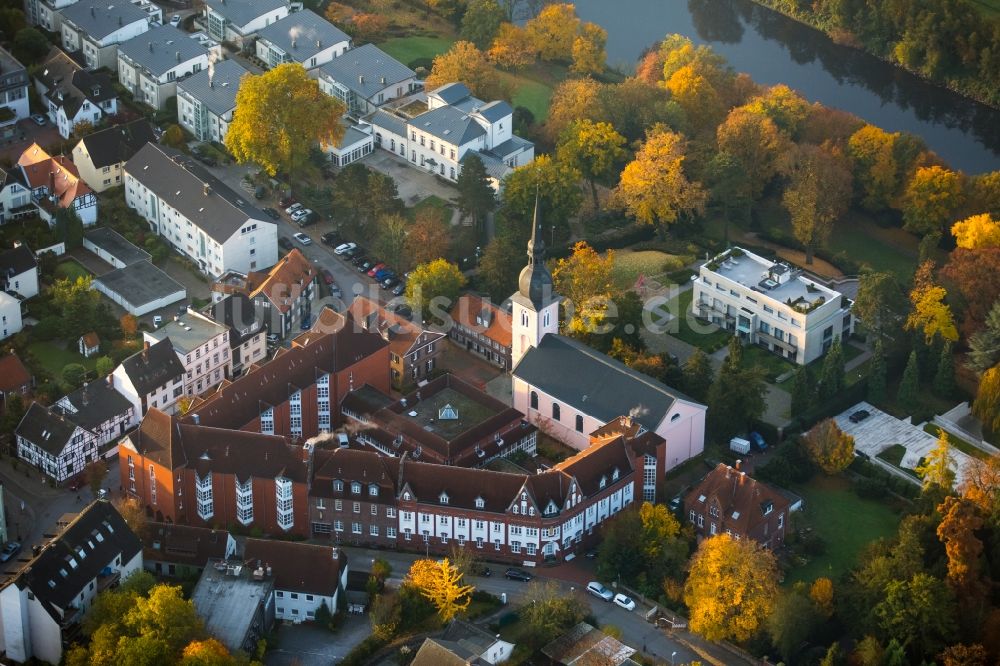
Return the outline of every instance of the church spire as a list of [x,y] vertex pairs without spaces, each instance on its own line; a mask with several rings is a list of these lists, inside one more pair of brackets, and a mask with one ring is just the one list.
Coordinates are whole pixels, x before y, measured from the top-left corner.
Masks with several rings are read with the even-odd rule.
[[545,263],[545,246],[542,236],[542,217],[540,213],[540,198],[536,189],[536,195],[532,226],[532,233],[527,247],[528,263],[520,274],[518,282],[518,294],[529,301],[537,311],[555,298],[552,277]]
[[536,196],[535,200],[532,224],[532,231],[527,250],[530,265],[544,262],[545,245],[543,239],[541,226],[540,205],[540,198],[536,189]]

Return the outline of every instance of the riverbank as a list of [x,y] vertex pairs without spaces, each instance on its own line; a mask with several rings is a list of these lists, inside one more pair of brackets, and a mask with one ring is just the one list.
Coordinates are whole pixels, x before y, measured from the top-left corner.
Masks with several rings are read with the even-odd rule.
[[903,70],[929,84],[947,90],[994,109],[1000,110],[1000,92],[993,91],[993,98],[982,94],[973,87],[980,79],[975,73],[966,75],[960,79],[945,79],[929,76],[918,69],[909,67],[897,60],[870,48],[849,31],[840,36],[831,32],[830,28],[815,15],[791,12],[782,6],[781,0],[750,0],[764,9],[772,11],[800,24],[807,26],[821,33],[837,45],[857,50],[872,56],[892,66]]

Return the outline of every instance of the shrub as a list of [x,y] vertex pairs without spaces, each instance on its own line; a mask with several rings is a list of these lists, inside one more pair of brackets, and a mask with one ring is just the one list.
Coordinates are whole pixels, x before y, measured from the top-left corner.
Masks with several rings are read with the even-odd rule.
[[863,477],[855,480],[852,484],[852,488],[858,496],[864,499],[877,500],[884,499],[888,493],[886,486],[882,482],[872,478]]
[[386,645],[386,641],[373,635],[370,635],[352,649],[344,658],[340,663],[343,666],[362,666],[369,663],[372,656]]

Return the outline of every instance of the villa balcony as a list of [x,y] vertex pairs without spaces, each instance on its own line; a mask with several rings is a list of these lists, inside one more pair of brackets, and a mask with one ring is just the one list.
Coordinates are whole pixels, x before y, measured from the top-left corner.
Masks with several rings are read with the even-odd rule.
[[718,308],[710,303],[699,301],[696,303],[697,309],[697,316],[711,321],[714,317],[721,317],[727,322],[735,322],[735,316],[729,313],[723,308]]
[[756,334],[758,341],[766,343],[770,346],[777,345],[783,349],[791,351],[797,351],[797,345],[794,338],[787,338],[783,340],[772,335],[758,330]]

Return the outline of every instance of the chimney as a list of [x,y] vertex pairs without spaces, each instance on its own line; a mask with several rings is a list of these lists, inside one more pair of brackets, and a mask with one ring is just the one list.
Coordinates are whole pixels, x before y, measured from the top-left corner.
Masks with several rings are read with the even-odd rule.
[[386,78],[385,76],[381,76],[380,79],[380,83],[383,85],[387,84],[386,83]]
[[87,406],[89,400],[88,397],[88,383],[84,381],[83,385],[81,397],[81,402],[83,406]]
[[740,478],[739,480],[741,486],[744,482],[746,477],[746,473],[742,471],[740,473]]
[[316,47],[317,49],[321,49],[322,48],[322,44],[321,40],[317,39],[316,42]]
[[199,425],[200,423],[200,418],[199,414],[195,413],[193,414],[192,415],[192,419],[195,425]]
[[297,39],[293,37],[291,43],[291,45],[293,49],[297,49]]
[[363,75],[359,75],[359,84],[364,84],[364,77]]
[[740,470],[740,466],[742,462],[742,460],[741,459],[737,459],[735,462],[735,468],[738,472]]
[[152,41],[148,43],[148,49],[151,54],[154,50],[154,45]]
[[92,5],[90,8],[90,10],[91,16],[94,17],[95,15],[95,9]]
[[149,340],[144,341],[143,345],[142,358],[144,363],[148,361],[148,353],[150,346]]
[[175,54],[176,61],[179,63],[181,62],[181,55],[180,51],[176,51]]

